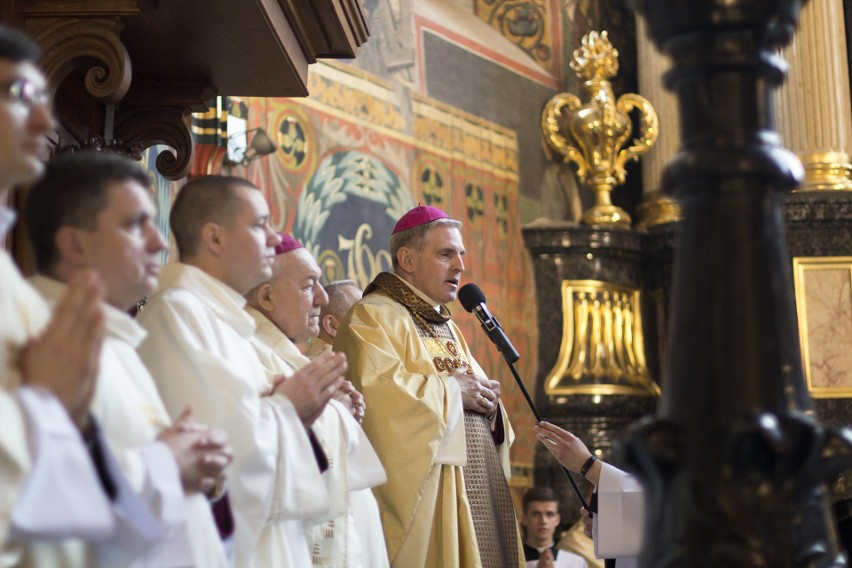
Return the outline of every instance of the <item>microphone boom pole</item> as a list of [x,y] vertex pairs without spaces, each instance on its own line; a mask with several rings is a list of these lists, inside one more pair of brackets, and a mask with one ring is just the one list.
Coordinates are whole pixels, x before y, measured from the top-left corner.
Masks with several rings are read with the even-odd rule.
[[[536,407],[514,365],[519,358],[519,354],[514,348],[496,318],[492,316],[485,306],[485,297],[479,287],[472,283],[468,283],[459,290],[458,299],[466,311],[473,313],[479,320],[484,331],[495,344],[509,367],[529,407],[536,419],[537,423],[543,420]],[[572,487],[575,494],[583,508],[591,514],[592,512],[588,503],[582,494],[570,471],[565,466],[561,466]]]

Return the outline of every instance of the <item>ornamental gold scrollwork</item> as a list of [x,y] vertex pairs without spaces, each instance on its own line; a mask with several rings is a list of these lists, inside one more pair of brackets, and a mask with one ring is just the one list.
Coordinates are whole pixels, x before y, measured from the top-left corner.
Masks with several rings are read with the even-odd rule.
[[646,365],[639,290],[594,280],[564,280],[562,284],[562,299],[563,321],[562,341],[556,364],[544,380],[545,393],[549,395],[583,394],[659,396],[660,389],[650,376]]
[[[627,93],[616,99],[609,79],[616,75],[618,68],[618,52],[610,42],[606,31],[598,33],[593,31],[582,38],[581,45],[574,53],[570,66],[582,83],[588,103],[571,93],[559,93],[549,100],[542,113],[541,126],[544,138],[549,147],[562,157],[563,163],[576,165],[579,182],[588,186],[595,192],[595,204],[583,214],[582,221],[589,225],[611,225],[628,228],[631,223],[630,216],[622,209],[612,204],[611,193],[616,185],[624,184],[626,177],[625,165],[630,160],[635,160],[655,144],[659,130],[658,119],[653,107],[646,99],[635,93]],[[638,136],[632,139],[633,125],[630,114],[634,111],[638,112]]]

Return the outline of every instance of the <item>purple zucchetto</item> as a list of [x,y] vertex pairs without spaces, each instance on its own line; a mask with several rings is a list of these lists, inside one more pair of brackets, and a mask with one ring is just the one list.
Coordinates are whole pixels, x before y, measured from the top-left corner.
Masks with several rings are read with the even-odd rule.
[[433,221],[440,219],[449,218],[447,214],[438,208],[430,206],[418,205],[402,216],[396,224],[391,234],[393,234]]
[[280,255],[300,248],[304,248],[304,245],[297,239],[285,233],[278,233],[278,235],[281,239],[281,241],[275,248],[275,254]]

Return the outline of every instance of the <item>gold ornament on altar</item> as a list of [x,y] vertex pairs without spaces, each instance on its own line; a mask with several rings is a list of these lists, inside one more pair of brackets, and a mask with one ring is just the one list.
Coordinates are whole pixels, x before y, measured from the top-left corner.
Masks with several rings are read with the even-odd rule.
[[[656,141],[659,131],[657,114],[649,102],[638,94],[628,92],[616,100],[610,80],[618,72],[618,52],[610,42],[606,31],[593,31],[582,38],[580,47],[574,51],[570,67],[582,82],[587,101],[584,105],[578,96],[570,93],[559,93],[548,101],[542,114],[542,129],[544,138],[549,147],[562,157],[564,163],[577,165],[577,176],[581,184],[586,185],[595,192],[595,204],[582,215],[582,222],[588,225],[608,225],[630,228],[631,218],[623,209],[612,204],[610,195],[615,186],[623,184],[626,177],[625,164],[650,149]],[[638,113],[638,136],[632,140],[633,124],[630,114],[635,109]]]

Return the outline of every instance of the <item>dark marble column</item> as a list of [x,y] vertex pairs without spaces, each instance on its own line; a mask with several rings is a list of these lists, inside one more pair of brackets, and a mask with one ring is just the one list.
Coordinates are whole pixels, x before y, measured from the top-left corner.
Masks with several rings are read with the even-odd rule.
[[825,500],[825,484],[849,458],[849,444],[838,436],[821,428],[809,414],[813,407],[804,383],[791,282],[790,261],[784,240],[782,214],[783,192],[799,184],[803,172],[796,158],[781,147],[775,131],[771,94],[782,81],[785,67],[776,50],[791,39],[802,2],[791,0],[635,0],[636,9],[647,19],[650,36],[674,60],[665,82],[678,96],[682,130],[682,149],[666,171],[663,187],[677,198],[683,211],[674,261],[668,349],[663,364],[662,394],[655,418],[632,432],[626,447],[626,459],[640,477],[647,493],[645,544],[640,564],[645,567],[842,566]]
[[[611,228],[565,225],[524,227],[523,236],[533,259],[539,320],[539,348],[538,371],[534,397],[543,417],[577,434],[602,458],[615,460],[614,446],[632,422],[653,412],[658,398],[657,383],[665,304],[668,296],[672,235],[672,226],[657,227],[652,234]],[[612,318],[611,327],[617,327],[616,321],[623,321],[624,305],[611,300],[630,295],[631,290],[638,294],[637,306],[631,306],[631,317],[638,315],[641,323],[632,329],[634,343],[640,343],[644,374],[640,378],[627,372],[626,356],[619,358],[617,342],[624,342],[623,334],[613,333],[610,337],[614,349],[608,349],[604,323],[600,325],[599,333],[592,332],[595,322]],[[572,494],[570,486],[557,462],[542,446],[537,446],[535,461],[536,484],[552,486],[568,497]],[[582,335],[581,320],[587,326],[584,340],[569,347],[575,363],[572,370],[557,372],[565,335],[562,328],[569,323],[568,337]],[[587,302],[598,300],[600,307],[598,314],[576,311],[581,293]],[[562,509],[566,522],[577,516],[578,501],[569,498]],[[563,282],[576,288],[574,302],[563,303]],[[577,352],[585,348],[585,365],[580,365]],[[574,476],[584,490],[591,490],[590,484]],[[598,364],[590,363],[591,351],[597,351]]]

